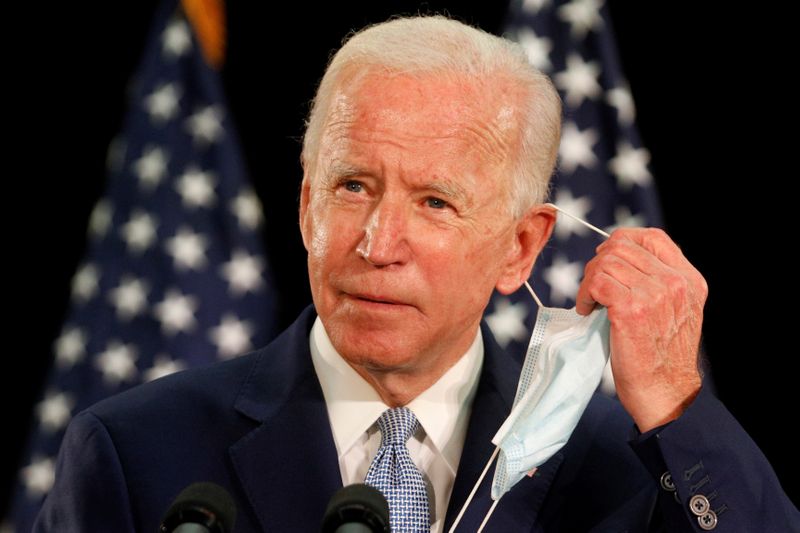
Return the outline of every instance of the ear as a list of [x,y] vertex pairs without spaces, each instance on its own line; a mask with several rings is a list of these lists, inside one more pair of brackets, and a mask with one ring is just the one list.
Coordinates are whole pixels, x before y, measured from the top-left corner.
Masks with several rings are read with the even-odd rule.
[[304,245],[307,251],[309,250],[309,240],[312,234],[312,226],[311,217],[308,211],[311,193],[310,190],[310,182],[308,174],[305,172],[301,186],[299,216],[300,230]]
[[556,219],[556,214],[553,208],[545,205],[539,205],[532,208],[518,221],[515,229],[514,242],[496,286],[497,291],[505,295],[515,292],[529,277],[536,259],[549,239],[554,227]]

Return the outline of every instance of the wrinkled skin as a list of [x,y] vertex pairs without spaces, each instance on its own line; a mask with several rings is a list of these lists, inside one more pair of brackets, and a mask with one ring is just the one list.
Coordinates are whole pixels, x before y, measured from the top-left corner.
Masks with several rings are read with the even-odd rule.
[[465,353],[475,337],[484,310],[494,288],[504,293],[515,291],[528,276],[535,259],[551,232],[555,217],[549,208],[535,208],[519,220],[512,217],[508,204],[508,155],[513,146],[517,124],[508,98],[515,97],[512,90],[495,91],[487,98],[479,97],[467,82],[369,75],[358,86],[339,90],[328,118],[313,176],[306,174],[301,191],[300,219],[315,306],[337,351],[391,405],[404,405],[432,384]]
[[662,230],[650,228],[622,228],[615,231],[608,240],[597,248],[597,255],[588,263],[576,300],[577,313],[588,314],[597,303],[606,306],[611,324],[610,340],[612,370],[619,398],[642,433],[677,418],[700,390],[701,380],[697,364],[704,306],[708,290],[705,279],[688,261],[674,242]]

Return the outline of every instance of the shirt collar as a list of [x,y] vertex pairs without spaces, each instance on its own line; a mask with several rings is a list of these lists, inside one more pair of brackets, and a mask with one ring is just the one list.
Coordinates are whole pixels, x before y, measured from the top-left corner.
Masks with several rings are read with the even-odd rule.
[[[474,340],[465,354],[436,382],[407,405],[415,414],[425,432],[455,475],[463,447],[472,402],[476,390],[484,355],[481,331],[479,327]],[[349,450],[372,425],[388,406],[384,404],[377,393],[335,350],[318,316],[310,333],[310,347],[313,363],[325,398],[334,439],[339,457]]]

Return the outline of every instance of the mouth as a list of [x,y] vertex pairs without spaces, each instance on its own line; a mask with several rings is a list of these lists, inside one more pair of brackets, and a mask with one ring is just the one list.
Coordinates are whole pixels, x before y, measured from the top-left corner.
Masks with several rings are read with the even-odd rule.
[[370,303],[390,305],[408,305],[403,302],[396,299],[385,296],[380,295],[364,294],[348,294],[349,297],[357,300]]
[[416,313],[420,311],[414,304],[398,295],[388,295],[384,293],[357,292],[341,291],[338,301],[342,304],[341,311],[354,319],[366,320],[367,327],[377,326],[381,324],[386,325],[386,320],[390,320],[394,325],[401,324],[403,320],[409,319]]

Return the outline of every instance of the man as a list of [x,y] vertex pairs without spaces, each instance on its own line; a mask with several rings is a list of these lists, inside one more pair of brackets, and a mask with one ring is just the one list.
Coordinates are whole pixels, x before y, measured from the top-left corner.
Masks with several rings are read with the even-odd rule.
[[[510,410],[520,369],[495,343],[480,321],[493,289],[507,294],[521,287],[552,230],[555,214],[542,204],[558,147],[560,111],[558,97],[547,79],[527,64],[524,53],[513,44],[444,18],[397,19],[358,33],[335,55],[321,83],[304,140],[300,219],[314,304],[270,346],[231,362],[170,376],[96,405],[73,420],[61,450],[55,484],[35,527],[39,531],[154,531],[174,496],[193,481],[212,481],[225,487],[238,503],[237,531],[316,531],[330,496],[343,485],[366,480],[381,486],[376,470],[384,447],[387,409],[411,420],[408,441],[396,450],[413,461],[409,475],[422,484],[420,524],[409,528],[397,503],[391,509],[395,530],[449,529],[492,449],[490,439]],[[664,233],[653,229],[617,230],[587,266],[578,296],[578,313],[587,314],[597,305],[606,306],[611,323],[612,364],[620,402],[595,397],[565,448],[504,496],[487,526],[488,531],[792,531],[799,519],[762,454],[720,404],[703,389],[696,359],[707,285]],[[458,530],[474,531],[490,506],[489,481],[482,483]],[[640,434],[627,444],[634,425]]]

